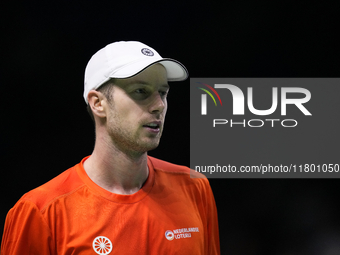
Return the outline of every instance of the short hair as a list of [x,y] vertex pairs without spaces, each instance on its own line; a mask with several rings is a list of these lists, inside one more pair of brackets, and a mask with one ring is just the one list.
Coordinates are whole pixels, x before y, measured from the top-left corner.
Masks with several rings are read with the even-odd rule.
[[[115,80],[116,79],[112,78],[106,82],[97,89],[95,90],[101,92],[105,97],[108,101],[109,102],[111,102],[112,98],[112,94],[113,86],[115,82]],[[92,110],[89,103],[87,105],[87,110],[92,120],[95,122],[95,121]]]

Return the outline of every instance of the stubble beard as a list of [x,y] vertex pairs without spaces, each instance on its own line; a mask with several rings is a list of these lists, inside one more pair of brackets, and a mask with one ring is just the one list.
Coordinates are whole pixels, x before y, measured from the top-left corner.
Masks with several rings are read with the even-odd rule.
[[[125,129],[123,123],[124,123],[122,118],[116,114],[113,105],[111,105],[111,110],[113,114],[108,122],[108,133],[111,139],[112,144],[120,151],[121,151],[127,155],[134,157],[137,157],[142,155],[148,151],[152,150],[158,147],[160,140],[163,128],[161,129],[159,134],[155,137],[141,137],[143,130]],[[141,123],[136,123],[135,127],[141,126]]]

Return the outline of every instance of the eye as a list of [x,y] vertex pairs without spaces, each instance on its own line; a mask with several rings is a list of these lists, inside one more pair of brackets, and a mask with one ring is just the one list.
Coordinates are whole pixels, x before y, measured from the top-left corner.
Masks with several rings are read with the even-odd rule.
[[147,93],[145,89],[141,88],[137,89],[134,91],[134,93],[139,94],[146,94]]
[[145,88],[136,88],[138,89],[134,89],[130,94],[130,96],[136,100],[143,100],[149,97],[150,91]]
[[163,98],[167,97],[168,93],[168,90],[164,91],[159,91],[160,96]]

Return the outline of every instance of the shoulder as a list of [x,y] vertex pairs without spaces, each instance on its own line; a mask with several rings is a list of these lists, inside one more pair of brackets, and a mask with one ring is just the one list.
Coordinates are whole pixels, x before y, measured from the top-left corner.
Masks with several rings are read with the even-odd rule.
[[149,161],[152,163],[156,177],[155,178],[158,186],[161,186],[165,191],[165,189],[169,190],[171,194],[185,194],[185,197],[190,197],[199,207],[201,212],[205,212],[209,208],[215,208],[215,202],[213,193],[209,182],[206,176],[191,169],[185,166],[178,165],[171,163],[158,159],[149,156]]
[[16,205],[20,205],[21,204],[26,203],[34,205],[38,210],[42,210],[48,205],[55,200],[61,197],[66,196],[74,192],[80,188],[84,185],[77,173],[76,168],[78,165],[70,168],[46,183],[28,192],[22,196]]
[[176,178],[176,182],[184,182],[189,183],[196,184],[196,186],[202,186],[202,188],[210,188],[210,185],[208,180],[205,175],[194,170],[186,166],[174,164],[169,162],[152,157],[148,156],[148,158],[152,165],[156,173],[163,173],[167,176],[173,177]]
[[162,160],[149,156],[148,157],[148,158],[156,171],[162,171],[170,173],[179,174],[189,175],[192,177],[197,178],[201,178],[206,179],[206,177],[202,174],[195,171],[191,169],[186,166],[174,164],[166,161]]

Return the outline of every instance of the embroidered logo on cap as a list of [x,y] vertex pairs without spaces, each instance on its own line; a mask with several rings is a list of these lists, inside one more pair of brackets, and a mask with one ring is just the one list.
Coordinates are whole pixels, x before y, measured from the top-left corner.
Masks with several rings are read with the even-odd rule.
[[93,248],[96,253],[100,255],[105,255],[109,254],[112,250],[112,243],[107,237],[101,236],[99,236],[95,238],[93,242]]
[[144,55],[149,56],[153,56],[154,54],[152,50],[151,52],[151,50],[147,48],[143,48],[141,51]]

